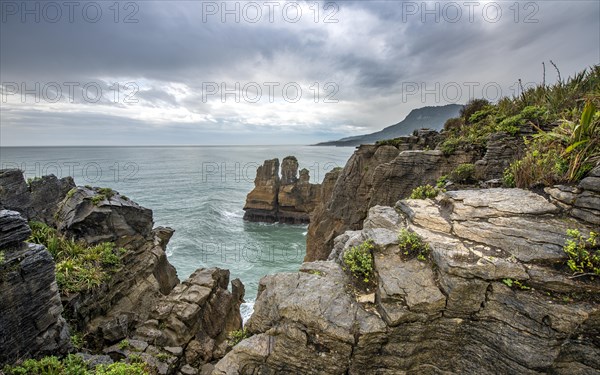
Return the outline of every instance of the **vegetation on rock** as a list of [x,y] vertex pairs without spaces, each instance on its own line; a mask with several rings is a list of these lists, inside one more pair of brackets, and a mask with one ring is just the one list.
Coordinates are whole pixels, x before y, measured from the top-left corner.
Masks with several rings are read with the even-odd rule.
[[119,270],[122,265],[122,257],[127,250],[121,248],[117,248],[111,243],[103,243],[93,246],[89,246],[83,242],[74,240],[58,233],[55,229],[39,222],[30,222],[32,233],[28,241],[30,242],[44,245],[52,255],[56,263],[56,278],[61,294],[75,293],[97,287],[109,279],[111,274]]
[[359,245],[351,248],[344,253],[343,258],[344,263],[349,269],[353,276],[363,280],[366,284],[370,281],[373,275],[374,264],[372,252],[374,248],[374,243],[370,240],[368,240]]
[[418,260],[425,261],[429,255],[430,249],[429,245],[423,241],[421,237],[416,233],[404,228],[400,232],[398,237],[399,243],[398,245],[401,252],[404,255],[411,258],[416,256]]
[[245,339],[250,337],[251,335],[247,330],[246,328],[241,328],[243,329],[231,331],[228,336],[228,343],[227,341],[228,346],[233,347]]
[[86,362],[79,355],[69,355],[62,359],[54,356],[45,357],[38,360],[34,359],[29,359],[25,361],[20,365],[14,366],[5,366],[3,370],[7,375],[146,375],[150,373],[145,363],[135,363],[131,364],[127,363],[119,362],[108,365],[100,365],[90,371]]
[[474,181],[475,169],[475,164],[465,163],[467,164],[461,164],[456,168],[448,175],[448,179],[454,182],[459,183],[470,183]]
[[446,190],[438,187],[434,187],[428,184],[426,185],[418,186],[410,193],[409,199],[425,199],[429,198],[432,199],[436,197],[440,193]]
[[479,98],[472,100],[462,109],[460,118],[448,120],[445,126],[446,139],[437,147],[446,154],[451,154],[461,149],[484,148],[490,135],[499,132],[503,132],[516,136],[520,134],[525,135],[526,148],[524,156],[514,162],[506,172],[504,178],[505,185],[527,188],[537,184],[550,185],[558,183],[572,183],[581,180],[586,174],[600,159],[600,111],[596,108],[600,107],[600,64],[588,69],[565,81],[560,81],[553,86],[541,85],[524,90],[520,96],[511,98],[505,97],[495,105]]
[[572,229],[567,231],[568,238],[563,249],[569,258],[567,264],[573,272],[580,274],[600,275],[600,241],[598,241],[598,233],[591,231],[587,239],[578,231],[580,230]]

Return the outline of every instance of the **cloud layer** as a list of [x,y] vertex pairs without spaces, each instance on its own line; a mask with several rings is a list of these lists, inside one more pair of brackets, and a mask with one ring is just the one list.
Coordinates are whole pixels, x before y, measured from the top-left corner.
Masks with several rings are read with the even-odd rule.
[[[564,77],[600,62],[600,3],[593,1],[505,2],[408,2],[392,1],[284,2],[136,1],[119,3],[118,9],[110,2],[74,2],[70,9],[61,2],[22,2],[3,1],[0,28],[0,75],[2,99],[0,145],[161,144],[246,144],[309,143],[378,130],[402,119],[412,108],[466,101],[472,96],[493,98],[516,93],[519,77],[525,82],[542,82],[541,61],[556,61]],[[547,82],[555,81],[555,73],[547,65]]]

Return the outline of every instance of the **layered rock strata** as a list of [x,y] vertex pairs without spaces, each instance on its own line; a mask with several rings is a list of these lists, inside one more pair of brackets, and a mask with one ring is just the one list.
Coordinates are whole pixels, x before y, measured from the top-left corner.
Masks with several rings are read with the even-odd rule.
[[266,160],[257,170],[255,181],[255,188],[248,194],[244,208],[244,220],[263,222],[279,222],[293,224],[309,223],[310,215],[320,198],[320,185],[309,183],[310,178],[308,169],[302,169],[298,178],[298,160],[291,155],[283,159],[281,166],[281,179],[279,175],[279,159]]
[[[597,279],[572,278],[562,248],[565,242],[567,229],[579,229],[583,234],[597,228],[563,214],[561,209],[535,193],[517,189],[490,189],[481,191],[456,191],[447,193],[434,200],[402,200],[395,207],[375,206],[370,209],[362,230],[346,232],[337,238],[329,260],[303,264],[299,273],[276,274],[262,278],[254,313],[246,327],[252,336],[239,344],[216,365],[213,374],[269,374],[288,373],[311,374],[597,374],[600,370],[600,299],[600,285]],[[373,297],[358,295],[351,278],[341,261],[344,251],[369,239],[376,245],[373,255],[377,286]],[[398,233],[403,227],[415,232],[430,246],[430,258],[424,262],[405,256],[398,248]]]

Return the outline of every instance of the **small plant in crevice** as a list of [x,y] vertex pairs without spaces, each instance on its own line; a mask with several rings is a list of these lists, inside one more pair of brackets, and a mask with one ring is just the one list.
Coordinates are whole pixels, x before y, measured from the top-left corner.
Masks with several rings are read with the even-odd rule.
[[124,350],[128,348],[129,348],[129,341],[127,339],[123,339],[118,345],[119,349]]
[[5,256],[4,251],[0,251],[0,265],[2,265],[3,264],[5,260]]
[[593,231],[590,232],[588,237],[586,238],[576,229],[569,229],[567,232],[568,239],[567,239],[563,248],[568,257],[567,264],[572,271],[581,276],[586,275],[592,276],[595,275],[600,275],[600,242],[598,239],[598,233]]
[[92,204],[96,206],[101,202],[108,198],[102,194],[96,194],[98,195],[94,195],[91,199]]
[[432,186],[428,184],[426,185],[422,185],[415,188],[410,194],[409,199],[432,199],[436,197],[440,193],[445,192],[445,189]]
[[231,331],[228,336],[228,340],[227,343],[229,347],[233,347],[245,339],[251,337],[251,334],[245,327],[239,330],[237,330]]
[[509,278],[506,278],[501,281],[510,288],[518,288],[522,290],[530,290],[531,288],[518,280],[514,280]]
[[468,163],[458,165],[448,176],[448,179],[454,182],[459,183],[469,183],[474,182],[475,169],[475,165]]
[[415,257],[420,261],[426,261],[430,253],[430,248],[428,244],[424,242],[422,238],[416,233],[407,229],[403,228],[400,232],[398,237],[399,243],[398,245],[401,253],[406,257],[412,258]]
[[350,271],[352,275],[366,283],[368,283],[372,280],[374,273],[374,264],[372,251],[374,250],[374,245],[372,240],[367,240],[361,244],[348,249],[343,255],[343,260],[344,264]]

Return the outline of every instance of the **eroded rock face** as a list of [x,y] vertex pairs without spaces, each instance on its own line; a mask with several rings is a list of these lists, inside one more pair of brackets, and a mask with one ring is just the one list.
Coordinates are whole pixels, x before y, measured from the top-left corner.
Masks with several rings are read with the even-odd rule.
[[545,192],[550,195],[551,199],[557,204],[573,216],[594,225],[600,225],[600,166],[596,166],[585,178],[581,180],[578,186],[570,186],[558,185],[546,188]]
[[280,182],[279,175],[279,159],[273,159],[265,161],[262,166],[258,167],[255,179],[255,188],[248,194],[244,208],[245,212],[243,220],[269,222],[277,222],[277,196],[279,189]]
[[322,260],[327,258],[333,246],[333,239],[347,230],[361,229],[369,208],[378,205],[394,205],[397,200],[407,197],[416,186],[435,183],[440,176],[448,173],[460,164],[473,162],[479,158],[478,152],[458,152],[447,157],[440,150],[419,150],[425,146],[407,137],[406,141],[396,146],[386,145],[363,145],[358,148],[348,161],[335,184],[329,199],[323,197],[318,204],[308,229],[306,261]]
[[62,232],[91,244],[103,242],[114,242],[118,244],[128,237],[137,235],[150,239],[153,225],[152,211],[141,206],[116,192],[109,189],[105,189],[82,187],[78,187],[60,203],[57,213],[57,228]]
[[227,336],[231,331],[242,329],[242,321],[239,308],[243,301],[244,287],[238,279],[232,281],[232,292],[227,291],[229,280],[229,271],[216,268],[197,270],[184,282],[176,286],[170,294],[159,299],[152,308],[148,320],[137,328],[133,337],[160,347],[178,347],[182,349],[179,355],[183,361],[178,366],[188,366],[198,370],[203,364],[222,357],[225,353]]
[[0,233],[2,258],[0,261],[0,364],[13,362],[18,359],[41,355],[65,353],[71,347],[68,328],[61,314],[63,310],[55,278],[53,258],[44,246],[22,242],[29,236],[30,230],[24,219],[15,211],[1,210],[0,215]]
[[33,179],[29,186],[26,182],[22,171],[15,169],[0,170],[0,207],[2,207],[20,212],[26,219],[38,221],[51,225],[55,225],[55,216],[58,203],[63,200],[69,191],[76,187],[72,177],[66,177],[59,179],[53,175],[44,176],[40,178]]
[[282,160],[281,180],[279,176],[279,159],[266,160],[262,166],[258,168],[255,183],[255,188],[248,194],[244,208],[244,220],[264,222],[278,222],[294,224],[309,223],[310,214],[316,206],[320,195],[320,184],[310,184],[309,170],[304,169],[300,171],[300,177],[298,177],[298,160],[291,155]]
[[[560,210],[540,195],[517,189],[490,189],[482,191],[453,191],[434,200],[405,200],[398,203],[397,208],[377,206],[371,208],[363,230],[347,232],[337,238],[330,260],[302,264],[301,272],[267,276],[262,279],[253,315],[246,326],[253,336],[241,342],[215,366],[214,374],[275,374],[280,373],[325,374],[540,374],[594,374],[600,371],[600,349],[598,338],[600,327],[600,284],[596,281],[570,278],[562,250],[567,230],[576,228],[584,233],[594,228],[562,214]],[[367,239],[375,241],[374,267],[378,277],[374,303],[358,302],[371,300],[349,288],[350,277],[341,267],[343,252]],[[399,252],[397,235],[401,228],[407,228],[419,234],[431,247],[431,259],[426,262],[406,258]]]

